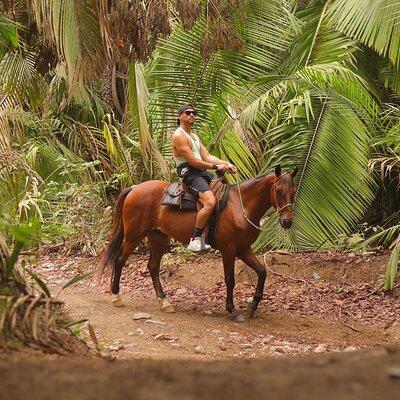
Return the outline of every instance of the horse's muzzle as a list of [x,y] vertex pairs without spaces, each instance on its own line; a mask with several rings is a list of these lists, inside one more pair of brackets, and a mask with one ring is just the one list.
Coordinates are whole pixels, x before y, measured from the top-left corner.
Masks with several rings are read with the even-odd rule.
[[280,218],[280,223],[281,227],[285,229],[289,229],[292,225],[292,220],[290,219],[284,219]]

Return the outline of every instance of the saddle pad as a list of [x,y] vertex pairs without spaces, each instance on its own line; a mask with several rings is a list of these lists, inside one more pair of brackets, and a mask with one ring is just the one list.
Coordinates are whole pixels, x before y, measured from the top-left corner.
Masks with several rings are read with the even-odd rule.
[[181,195],[183,191],[182,184],[181,186],[180,182],[172,182],[167,188],[166,193],[168,193],[171,197],[175,197]]
[[185,192],[182,197],[181,205],[180,209],[184,211],[197,211],[198,209],[198,205],[197,198],[195,198],[193,194],[186,192]]
[[208,222],[209,230],[208,228],[207,238],[206,242],[216,249],[216,238],[219,219],[220,213],[223,211],[227,204],[230,196],[230,185],[224,181],[220,179],[212,180],[212,184],[211,186],[217,200],[216,206],[214,208],[213,212],[210,217]]
[[197,206],[197,196],[193,193],[184,190],[180,182],[174,182],[168,186],[166,190],[162,199],[161,204],[164,205],[173,206],[178,208],[183,211],[197,211],[198,207]]

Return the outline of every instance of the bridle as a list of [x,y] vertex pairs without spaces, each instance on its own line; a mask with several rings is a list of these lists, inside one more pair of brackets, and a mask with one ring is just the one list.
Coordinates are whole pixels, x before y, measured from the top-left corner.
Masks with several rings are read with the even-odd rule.
[[283,206],[284,207],[279,207],[279,205],[277,201],[276,194],[276,189],[274,188],[277,181],[278,182],[283,176],[288,174],[288,172],[284,172],[286,173],[281,174],[274,182],[272,186],[274,189],[274,196],[276,205],[277,205],[276,209],[280,215],[282,211],[283,210],[288,207],[293,207],[293,204],[291,203],[289,203]]
[[[269,231],[269,229],[262,228],[253,223],[248,217],[245,210],[241,194],[239,182],[236,176],[235,174],[236,183],[237,187],[243,215],[246,221],[251,225],[258,230],[263,231]],[[276,190],[274,189],[274,192],[275,202],[277,206],[277,208],[276,209],[280,216],[282,211],[283,210],[289,206],[293,207],[293,203],[289,203],[283,206],[284,207],[279,207],[276,197]],[[275,180],[272,186],[274,188],[274,187],[277,181],[278,182],[285,174],[289,174],[287,172],[281,175],[280,176],[280,177]]]

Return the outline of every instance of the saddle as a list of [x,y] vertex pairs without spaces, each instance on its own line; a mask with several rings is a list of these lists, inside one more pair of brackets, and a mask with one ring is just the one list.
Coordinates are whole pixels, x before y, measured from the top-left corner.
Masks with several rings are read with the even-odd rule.
[[176,207],[183,211],[197,211],[198,209],[197,205],[198,201],[198,192],[193,188],[189,187],[185,185],[181,182],[172,182],[167,188],[164,193],[161,204],[163,205],[172,206]]
[[[163,205],[174,207],[182,211],[197,211],[201,206],[198,202],[198,191],[192,187],[184,185],[182,182],[172,182],[167,188],[164,193],[161,203]],[[230,187],[223,178],[215,178],[210,182],[210,187],[216,199],[216,204],[208,222],[208,232],[206,240],[212,247],[215,247],[215,242],[217,226],[219,215],[225,207],[228,201],[230,192]]]

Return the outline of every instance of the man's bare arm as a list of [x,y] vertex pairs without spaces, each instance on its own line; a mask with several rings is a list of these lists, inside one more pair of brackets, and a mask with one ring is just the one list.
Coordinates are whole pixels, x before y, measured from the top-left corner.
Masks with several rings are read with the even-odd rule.
[[212,169],[215,163],[210,161],[205,160],[201,160],[195,157],[188,143],[187,138],[181,135],[173,135],[172,142],[175,148],[180,156],[184,157],[188,164],[196,168],[204,170],[208,169]]
[[226,161],[220,159],[210,154],[203,144],[201,144],[201,150],[200,152],[203,160],[215,164],[221,164],[226,165],[228,170],[231,172],[237,172],[237,167],[232,164]]
[[204,145],[201,144],[201,148],[200,151],[202,159],[205,161],[216,164],[228,164],[228,162],[222,160],[210,154]]

